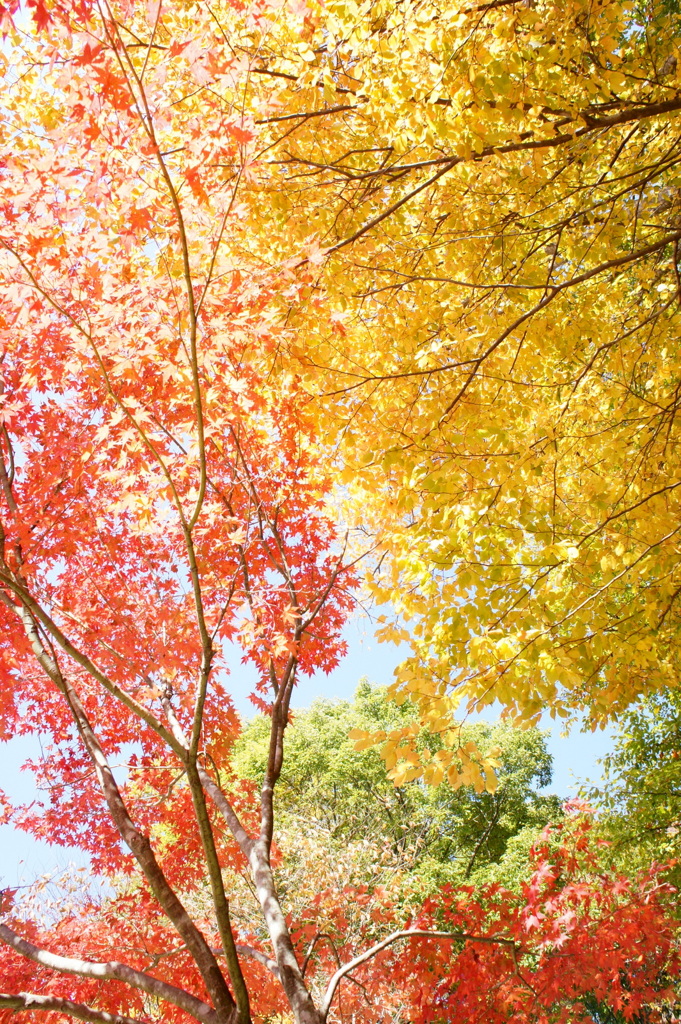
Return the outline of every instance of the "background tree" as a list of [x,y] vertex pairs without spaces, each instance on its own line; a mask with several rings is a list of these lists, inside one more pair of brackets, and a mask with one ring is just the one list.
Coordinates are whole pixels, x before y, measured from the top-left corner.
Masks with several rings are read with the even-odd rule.
[[614,853],[622,863],[641,866],[655,860],[671,862],[672,867],[669,877],[678,885],[681,826],[681,709],[678,694],[673,690],[649,696],[629,710],[618,723],[613,750],[603,761],[603,784],[592,789],[590,797],[600,808],[604,826],[612,841]]
[[[539,832],[550,822],[562,818],[560,799],[538,792],[551,782],[551,757],[539,730],[518,731],[503,723],[464,725],[461,740],[488,754],[492,749],[499,764],[495,790],[476,793],[471,787],[426,787],[414,781],[396,788],[387,775],[384,762],[375,749],[357,751],[349,734],[355,729],[390,731],[417,723],[416,709],[408,704],[398,707],[388,699],[385,690],[361,681],[353,701],[315,701],[309,710],[296,712],[287,736],[287,760],[279,783],[277,805],[279,827],[297,835],[306,829],[317,833],[333,859],[351,843],[369,842],[383,854],[391,872],[398,870],[410,878],[420,891],[429,895],[443,884],[472,880],[483,881],[491,874],[508,884],[513,871],[504,859],[511,839],[515,857],[519,845],[525,855]],[[265,772],[269,723],[261,716],[250,723],[236,744],[233,763],[239,774],[260,783]]]

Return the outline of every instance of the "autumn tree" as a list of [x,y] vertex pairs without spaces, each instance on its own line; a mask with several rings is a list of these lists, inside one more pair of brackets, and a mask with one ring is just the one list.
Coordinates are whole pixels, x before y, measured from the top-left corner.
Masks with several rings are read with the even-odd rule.
[[[649,689],[675,685],[678,674],[678,484],[679,112],[681,108],[678,15],[672,3],[570,3],[408,4],[333,4],[301,54],[306,73],[273,37],[261,42],[262,74],[279,80],[282,109],[305,94],[304,111],[270,124],[273,171],[263,205],[272,227],[270,251],[284,255],[312,224],[319,240],[319,287],[304,310],[305,346],[298,352],[307,387],[335,422],[345,484],[354,491],[359,523],[379,539],[384,559],[370,581],[378,601],[389,601],[410,624],[388,621],[383,636],[412,644],[414,654],[399,671],[394,696],[418,699],[427,728],[443,730],[442,757],[419,765],[426,779],[460,778],[450,714],[462,698],[479,710],[497,700],[518,720],[535,721],[546,706],[564,718],[584,707],[597,726]],[[406,735],[396,749],[414,754],[417,748]],[[418,768],[401,760],[406,776]]]
[[[354,604],[359,562],[375,569],[379,596],[400,589],[405,610],[416,615],[416,653],[436,659],[422,685],[409,664],[400,676],[444,750],[434,744],[425,767],[400,734],[382,739],[396,783],[426,772],[429,781],[494,788],[493,762],[460,743],[445,697],[462,679],[450,664],[452,617],[484,606],[528,631],[525,562],[507,551],[492,520],[514,493],[500,484],[510,449],[456,451],[439,426],[486,438],[504,399],[522,476],[549,450],[539,425],[558,422],[554,389],[535,376],[516,331],[568,341],[606,273],[628,274],[655,340],[676,314],[659,297],[673,276],[664,260],[680,233],[651,209],[651,195],[674,217],[673,157],[666,120],[677,108],[672,65],[658,61],[672,34],[663,10],[650,30],[630,7],[547,9],[490,4],[455,12],[432,6],[201,3],[74,0],[4,2],[0,264],[1,416],[0,649],[2,653],[1,736],[40,732],[47,745],[34,771],[50,796],[44,807],[2,808],[6,821],[90,853],[95,871],[116,882],[115,896],[44,925],[2,898],[2,1015],[43,1013],[109,1024],[195,1019],[203,1024],[240,1024],[286,1014],[300,1024],[321,1024],[349,1012],[377,1022],[389,1011],[412,1019],[581,1017],[588,993],[609,994],[629,1015],[665,996],[664,969],[675,970],[674,932],[655,871],[630,880],[594,874],[589,825],[580,819],[540,844],[523,893],[496,889],[483,901],[447,888],[404,921],[387,898],[359,891],[336,894],[354,909],[368,906],[352,948],[305,950],[309,906],[290,913],[274,879],[275,794],[296,677],[332,668],[343,654],[341,627]],[[522,540],[530,552],[562,552],[567,522],[585,535],[538,576],[561,603],[584,550],[583,587],[605,533],[592,530],[593,494],[582,486],[577,452],[552,490],[528,491]],[[230,768],[239,725],[230,694],[245,660],[257,671],[253,703],[269,720],[266,770],[257,789]],[[495,664],[473,671],[468,692],[479,700],[493,694],[531,718],[545,701],[564,711],[547,664],[528,674],[513,649],[499,648],[518,676],[508,691]],[[587,372],[590,401],[622,373],[654,380],[626,390],[626,402],[652,398],[662,363],[622,355],[619,320],[599,311],[602,334]],[[660,447],[675,425],[672,406],[644,453],[661,502],[627,491],[626,515],[607,513],[618,525],[645,506],[649,550],[671,558],[671,538],[655,539],[676,492],[658,487]],[[500,217],[489,252],[465,244],[475,196]],[[438,240],[481,277],[439,292]],[[581,634],[585,672],[567,688],[599,711],[600,670],[586,671],[596,641]],[[626,404],[613,480],[636,462],[635,417]],[[620,155],[662,167],[650,194],[620,169]],[[483,597],[488,563],[481,529],[503,556],[498,589]],[[662,614],[671,572],[660,563],[651,592],[625,579]],[[253,896],[252,916],[235,921],[230,883],[237,875]],[[580,657],[576,636],[557,633],[540,656]],[[479,576],[465,577],[450,530],[464,530]],[[530,150],[555,151],[562,165],[539,161],[535,181],[523,171]],[[466,648],[461,672],[496,639],[488,617],[480,645]],[[630,251],[620,222],[632,212],[632,188],[642,191]],[[569,412],[579,427],[588,389],[580,378]],[[532,408],[505,399],[526,387],[548,400]],[[639,687],[637,671],[623,674],[621,702]],[[579,516],[565,499],[568,482],[585,501]],[[547,245],[555,245],[549,279],[538,284]],[[622,98],[601,100],[595,68],[609,90],[625,90]],[[671,590],[661,651],[675,622]],[[558,366],[560,351],[548,347],[540,366]],[[561,200],[564,230],[546,218]],[[495,150],[512,161],[496,180]],[[450,473],[470,455],[473,475]],[[594,638],[614,631],[594,617]],[[346,454],[360,433],[357,465]],[[530,53],[539,77],[524,78]],[[576,156],[593,139],[593,160]],[[342,934],[343,904],[331,910]],[[645,552],[627,566],[652,565]],[[122,751],[128,776],[114,771]]]
[[[335,525],[323,507],[330,480],[294,375],[272,375],[271,366],[286,331],[275,308],[285,292],[294,304],[300,283],[238,253],[245,244],[238,186],[247,164],[242,148],[251,136],[232,104],[219,97],[187,111],[181,97],[196,90],[207,31],[215,41],[213,16],[179,6],[164,29],[160,10],[137,13],[68,5],[35,15],[47,31],[11,52],[3,180],[3,470],[3,734],[40,729],[54,744],[37,771],[50,789],[51,805],[22,824],[90,852],[96,871],[129,872],[131,855],[143,879],[133,901],[141,919],[162,916],[160,953],[176,960],[155,978],[140,963],[103,966],[38,950],[3,924],[7,978],[14,955],[40,963],[35,1005],[101,1019],[101,1012],[64,998],[39,975],[46,968],[85,978],[73,991],[92,993],[103,976],[112,982],[109,1008],[130,1014],[159,999],[201,1020],[249,1020],[249,979],[236,948],[221,868],[236,857],[246,861],[272,935],[274,961],[257,952],[254,962],[276,963],[277,976],[298,1021],[320,1020],[302,977],[270,869],[274,786],[281,768],[282,740],[296,674],[332,667],[343,649],[338,634],[350,604],[351,572]],[[259,672],[255,701],[269,712],[272,724],[268,769],[259,804],[230,791],[221,774],[238,725],[227,689],[225,646],[236,642]],[[186,906],[192,887],[208,875],[214,918],[207,935]],[[239,80],[239,70],[219,32],[210,72]],[[119,784],[110,763],[123,744],[135,744],[128,784]],[[103,931],[109,961],[117,933]],[[183,152],[180,171],[166,151]]]

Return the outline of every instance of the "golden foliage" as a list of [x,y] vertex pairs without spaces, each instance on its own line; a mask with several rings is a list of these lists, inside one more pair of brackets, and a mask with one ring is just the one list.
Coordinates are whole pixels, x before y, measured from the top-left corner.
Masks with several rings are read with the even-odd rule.
[[[298,257],[312,277],[307,305],[294,313],[301,338],[292,351],[343,464],[339,476],[354,502],[356,522],[376,536],[384,557],[368,582],[377,602],[390,602],[410,625],[385,624],[382,638],[410,641],[414,654],[398,671],[393,693],[417,701],[424,719],[444,736],[441,765],[425,764],[409,736],[384,741],[387,759],[401,762],[400,778],[440,776],[458,757],[450,716],[462,697],[475,710],[499,701],[518,722],[535,722],[546,707],[563,718],[584,707],[596,727],[644,691],[674,684],[678,676],[679,516],[678,411],[681,386],[678,247],[681,231],[679,37],[672,5],[572,2],[449,4],[420,0],[408,4],[331,2],[301,24],[272,27],[260,40],[261,78],[277,78],[277,113],[269,125],[269,173],[260,175],[257,211],[270,260]],[[304,39],[292,52],[287,31]]]

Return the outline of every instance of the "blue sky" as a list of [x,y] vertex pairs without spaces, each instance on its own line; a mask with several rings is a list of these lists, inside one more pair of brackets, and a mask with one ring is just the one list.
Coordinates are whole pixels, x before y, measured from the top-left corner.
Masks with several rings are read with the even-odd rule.
[[[351,622],[345,631],[349,647],[347,658],[328,676],[320,675],[299,683],[295,704],[302,708],[318,697],[351,698],[360,678],[366,675],[373,683],[385,685],[392,681],[393,669],[406,653],[389,644],[379,644],[373,639],[370,628],[359,622]],[[548,790],[564,797],[574,795],[580,783],[588,779],[598,780],[600,772],[597,760],[605,755],[613,744],[609,732],[583,733],[574,727],[568,736],[563,735],[564,724],[553,722],[547,717],[542,727],[550,729],[548,745],[554,760],[553,782]],[[30,882],[39,876],[63,869],[71,862],[81,866],[86,862],[78,852],[37,842],[30,837],[7,826],[0,826],[0,888]],[[10,798],[16,801],[27,802],[36,797],[30,773],[20,771],[20,766],[26,758],[38,756],[39,749],[34,739],[22,737],[0,744],[0,786]],[[241,714],[250,715],[253,710],[247,699],[253,677],[247,668],[236,670],[232,676],[232,690],[237,708]]]

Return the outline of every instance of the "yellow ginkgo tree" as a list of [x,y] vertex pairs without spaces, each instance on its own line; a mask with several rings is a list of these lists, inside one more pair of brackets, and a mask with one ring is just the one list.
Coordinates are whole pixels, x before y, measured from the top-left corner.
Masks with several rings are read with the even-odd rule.
[[[385,750],[397,777],[463,778],[452,713],[462,699],[478,710],[499,700],[518,722],[535,722],[546,706],[562,718],[584,708],[596,727],[643,692],[676,683],[680,592],[678,419],[681,373],[678,345],[681,223],[679,18],[674,2],[494,2],[478,4],[330,2],[301,26],[271,26],[257,39],[258,71],[251,101],[277,90],[277,112],[256,117],[270,134],[254,192],[260,256],[309,277],[307,301],[287,314],[298,330],[285,359],[297,366],[332,443],[352,518],[377,541],[381,556],[368,580],[378,602],[391,602],[402,622],[386,621],[382,636],[411,643],[414,654],[398,670],[394,695],[418,702],[425,723],[444,737],[438,761],[420,751],[414,737],[390,737]],[[474,758],[464,778],[483,782]]]

